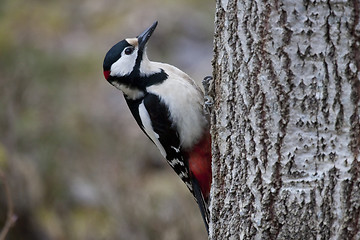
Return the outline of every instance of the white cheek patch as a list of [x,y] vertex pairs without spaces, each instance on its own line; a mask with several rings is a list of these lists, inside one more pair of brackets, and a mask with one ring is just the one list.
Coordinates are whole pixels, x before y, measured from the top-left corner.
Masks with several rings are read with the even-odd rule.
[[111,76],[126,76],[130,74],[133,70],[134,69],[137,57],[137,47],[131,55],[127,55],[123,52],[121,56],[117,61],[112,64],[111,69]]

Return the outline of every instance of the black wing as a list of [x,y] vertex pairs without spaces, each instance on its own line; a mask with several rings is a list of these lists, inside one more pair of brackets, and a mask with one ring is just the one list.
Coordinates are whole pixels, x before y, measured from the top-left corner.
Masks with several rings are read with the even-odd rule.
[[[126,100],[132,113],[138,124],[146,135],[156,144],[154,145],[161,144],[166,154],[166,159],[169,164],[179,176],[194,196],[200,209],[207,231],[208,231],[209,214],[207,204],[204,199],[198,181],[194,178],[190,178],[188,163],[188,155],[182,150],[179,135],[177,130],[170,119],[170,114],[168,109],[158,96],[153,94],[147,94],[142,100]],[[149,117],[151,124],[151,129],[146,129],[145,122],[148,119],[143,119],[145,114]],[[151,138],[147,132],[154,131],[157,137],[155,141]],[[144,107],[138,108],[143,103],[147,114],[140,113],[139,110],[143,111]]]
[[[167,107],[160,99],[157,95],[152,94],[148,93],[142,100],[126,100],[132,113],[138,124],[147,136],[157,145],[156,141],[152,140],[147,132],[152,131],[156,133],[157,139],[160,144],[165,151],[166,155],[166,159],[168,163],[174,170],[179,176],[182,180],[187,186],[191,192],[193,191],[192,187],[192,183],[190,179],[189,172],[187,156],[182,149],[181,146],[179,135],[176,128],[172,123],[170,119],[170,115],[169,111]],[[139,105],[144,104],[145,109],[150,119],[152,129],[146,129],[146,125],[142,123],[147,119],[141,119],[139,111]]]

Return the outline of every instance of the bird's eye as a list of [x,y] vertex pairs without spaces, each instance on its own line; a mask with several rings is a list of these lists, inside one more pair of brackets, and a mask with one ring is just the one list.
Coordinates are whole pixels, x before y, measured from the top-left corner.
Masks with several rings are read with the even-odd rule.
[[125,54],[128,55],[132,54],[134,50],[134,48],[133,47],[129,47],[125,49]]

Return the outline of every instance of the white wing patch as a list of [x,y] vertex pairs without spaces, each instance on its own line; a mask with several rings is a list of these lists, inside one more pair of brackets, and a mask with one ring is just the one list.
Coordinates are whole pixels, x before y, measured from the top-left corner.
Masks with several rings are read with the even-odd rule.
[[149,114],[146,109],[144,103],[144,101],[142,101],[142,102],[139,106],[139,114],[142,124],[147,135],[148,135],[158,148],[163,156],[164,157],[166,158],[166,152],[159,140],[159,136],[153,129],[150,118]]
[[180,153],[180,148],[181,147],[177,148],[173,146],[170,147],[175,150],[176,153]]
[[179,159],[175,158],[171,160],[168,160],[169,163],[173,168],[177,165],[179,165],[183,167],[185,166],[182,160],[181,162]]

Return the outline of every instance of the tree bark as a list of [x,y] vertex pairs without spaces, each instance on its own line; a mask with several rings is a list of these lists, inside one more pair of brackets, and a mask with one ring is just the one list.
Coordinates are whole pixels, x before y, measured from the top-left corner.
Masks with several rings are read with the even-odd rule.
[[211,192],[211,212],[210,239],[360,239],[360,158],[360,0],[343,1],[283,0],[271,1],[249,0],[245,1],[217,0],[215,28],[214,58],[213,62],[214,74],[213,94],[214,104],[211,116],[213,143],[213,184]]

